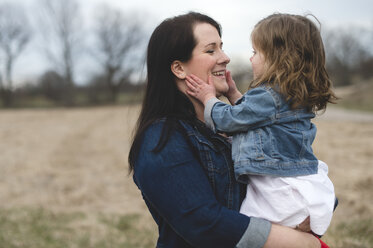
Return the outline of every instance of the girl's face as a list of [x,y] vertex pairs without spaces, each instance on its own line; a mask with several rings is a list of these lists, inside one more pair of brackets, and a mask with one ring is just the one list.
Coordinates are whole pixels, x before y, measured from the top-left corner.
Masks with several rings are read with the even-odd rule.
[[254,80],[258,78],[263,75],[265,68],[265,60],[264,56],[260,51],[256,49],[255,45],[253,43],[253,54],[250,60],[252,64],[252,68],[253,72]]
[[206,82],[208,81],[208,76],[211,75],[216,89],[217,95],[221,95],[228,91],[229,87],[226,81],[225,75],[226,69],[226,65],[230,62],[230,58],[226,55],[222,49],[222,42],[218,32],[215,27],[209,24],[205,23],[197,23],[194,28],[194,36],[197,42],[197,43],[192,53],[192,56],[190,60],[184,64],[184,68],[187,75],[193,74]]

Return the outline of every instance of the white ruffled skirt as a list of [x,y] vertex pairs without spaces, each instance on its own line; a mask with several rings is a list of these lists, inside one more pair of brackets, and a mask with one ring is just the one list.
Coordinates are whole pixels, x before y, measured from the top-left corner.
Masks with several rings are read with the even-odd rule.
[[240,212],[248,216],[259,217],[284,226],[295,227],[310,215],[310,220],[311,230],[318,235],[323,235],[330,224],[332,218],[335,201],[334,187],[328,176],[328,166],[323,162],[319,160],[318,173],[313,175],[293,177],[277,177],[250,175],[250,182],[247,186],[247,194],[241,206]]

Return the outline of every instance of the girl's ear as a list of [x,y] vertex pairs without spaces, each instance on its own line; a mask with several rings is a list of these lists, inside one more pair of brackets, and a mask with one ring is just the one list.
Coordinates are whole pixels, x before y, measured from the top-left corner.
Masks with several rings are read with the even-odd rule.
[[171,70],[176,77],[180,79],[185,79],[186,77],[186,73],[184,69],[183,64],[181,61],[176,60],[172,62],[171,66]]

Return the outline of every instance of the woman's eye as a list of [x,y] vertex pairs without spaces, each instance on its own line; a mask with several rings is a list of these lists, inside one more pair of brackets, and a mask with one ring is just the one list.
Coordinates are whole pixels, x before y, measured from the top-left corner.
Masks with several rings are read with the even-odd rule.
[[214,50],[207,50],[207,53],[214,53]]

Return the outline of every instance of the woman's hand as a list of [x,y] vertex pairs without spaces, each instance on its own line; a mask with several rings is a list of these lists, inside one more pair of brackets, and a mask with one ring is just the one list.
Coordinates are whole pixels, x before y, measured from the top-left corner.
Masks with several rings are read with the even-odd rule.
[[311,231],[310,224],[310,217],[308,216],[303,222],[298,225],[297,225],[295,229],[303,232],[309,232]]
[[204,104],[210,99],[216,97],[216,90],[214,84],[213,84],[211,76],[209,76],[208,81],[207,83],[202,80],[194,75],[191,75],[186,77],[186,84],[188,88],[187,93],[200,101]]
[[234,104],[238,99],[242,97],[242,94],[239,92],[233,79],[232,80],[231,72],[227,70],[225,74],[225,75],[229,89],[224,95],[229,100],[232,105],[234,105]]

